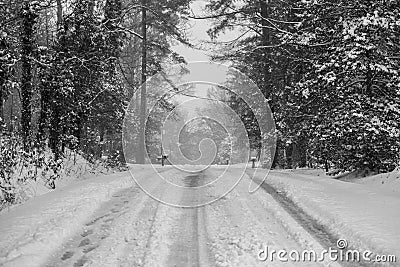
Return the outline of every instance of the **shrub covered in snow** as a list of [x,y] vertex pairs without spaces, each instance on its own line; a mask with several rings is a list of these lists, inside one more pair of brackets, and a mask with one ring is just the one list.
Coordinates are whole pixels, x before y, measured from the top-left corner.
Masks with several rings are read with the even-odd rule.
[[20,137],[13,133],[1,133],[0,144],[0,210],[5,207],[13,204],[20,203],[40,193],[38,190],[42,192],[48,190],[55,189],[57,180],[77,179],[87,174],[100,173],[108,173],[115,170],[121,170],[125,168],[118,158],[120,153],[118,152],[110,156],[95,160],[88,160],[88,155],[84,156],[76,151],[66,149],[61,158],[56,160],[54,155],[49,148],[37,148],[30,149],[27,153],[22,146],[22,141]]

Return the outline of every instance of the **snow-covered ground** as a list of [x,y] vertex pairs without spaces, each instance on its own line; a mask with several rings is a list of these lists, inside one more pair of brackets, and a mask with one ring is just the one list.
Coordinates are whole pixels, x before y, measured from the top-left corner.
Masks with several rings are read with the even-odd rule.
[[400,173],[399,169],[389,173],[384,173],[371,176],[362,178],[354,179],[351,182],[365,185],[375,189],[388,191],[392,192],[396,192],[400,197]]
[[[369,176],[365,177],[358,177],[361,175],[353,174],[346,175],[342,178],[340,180],[348,182],[366,185],[375,190],[380,190],[385,191],[396,192],[400,194],[400,169],[395,169],[394,171],[387,173],[383,173]],[[325,171],[321,169],[311,169],[304,168],[300,169],[292,170],[287,170],[287,171],[298,174],[302,174],[306,175],[317,176],[328,178],[337,178],[338,176],[333,177],[326,175]]]
[[[313,249],[320,255],[326,247],[320,242],[313,232],[308,230],[288,212],[283,207],[268,191],[261,188],[254,193],[248,193],[250,179],[246,174],[232,191],[225,195],[224,181],[234,181],[243,174],[241,168],[229,168],[226,172],[222,166],[212,167],[202,172],[187,166],[191,172],[185,173],[170,166],[159,168],[165,181],[171,181],[182,186],[182,190],[171,192],[166,184],[155,177],[156,173],[150,165],[142,166],[129,166],[136,179],[151,194],[175,203],[198,203],[223,197],[211,204],[195,208],[179,208],[159,202],[142,191],[128,172],[94,177],[58,189],[30,200],[24,204],[0,215],[0,228],[2,235],[0,242],[0,265],[7,266],[282,266],[282,261],[260,260],[261,252],[267,248],[277,250],[296,250]],[[400,218],[398,209],[400,200],[398,194],[381,191],[362,185],[342,182],[325,177],[307,174],[294,171],[272,171],[266,182],[286,194],[296,205],[326,226],[328,230],[347,240],[351,246],[362,249],[367,248],[376,253],[399,254],[400,231],[396,225]],[[328,258],[321,262],[286,262],[284,266],[338,266]],[[197,186],[209,183],[205,191],[192,189]],[[216,183],[209,182],[219,177]],[[261,169],[257,177],[263,174]]]
[[[314,250],[319,256],[322,252],[323,248],[313,236],[309,233],[297,222],[274,200],[272,196],[265,191],[261,189],[253,193],[249,193],[249,185],[250,181],[246,174],[238,185],[228,194],[219,201],[205,207],[207,216],[207,230],[211,241],[212,251],[215,256],[216,266],[320,266],[339,266],[338,264],[327,259],[321,262],[283,262],[276,259],[272,261],[270,257],[266,261],[259,259],[266,255],[259,253],[266,250],[266,245],[271,250],[279,251],[284,249],[288,252],[294,250],[298,251],[309,250]],[[231,169],[227,174],[234,177],[242,172]]]
[[[376,254],[387,255],[396,255],[400,260],[400,230],[399,226],[400,216],[400,198],[399,191],[390,192],[370,183],[387,176],[381,175],[363,179],[358,179],[358,184],[336,180],[322,174],[317,176],[314,171],[300,170],[288,170],[286,171],[271,171],[266,182],[289,197],[293,202],[337,236],[347,240],[350,246],[363,250],[369,250]],[[392,181],[394,185],[396,177],[392,173]],[[260,172],[256,176],[263,177]]]
[[[41,195],[29,200],[24,204],[3,212],[0,216],[0,228],[2,233],[2,237],[0,243],[0,265],[11,266],[38,266],[42,265],[50,253],[52,253],[66,239],[78,231],[85,222],[102,203],[111,199],[113,194],[124,188],[131,187],[134,183],[131,176],[126,172],[109,175],[104,175],[97,177],[93,177],[64,186],[60,187],[49,193]],[[146,176],[147,168],[139,167],[137,171],[142,172],[142,177]]]
[[[24,165],[24,162],[19,159],[18,164],[15,168],[16,170],[11,177],[10,182],[14,187],[13,191],[14,191],[16,200],[15,203],[0,203],[0,213],[8,211],[31,199],[53,191],[54,190],[48,183],[50,176],[54,175],[53,169],[48,169],[50,160],[52,154],[48,150],[44,154],[44,161],[48,163],[39,168],[34,164]],[[66,149],[60,169],[58,171],[58,176],[55,182],[55,187],[59,189],[74,183],[96,176],[113,173],[114,170],[105,166],[105,162],[99,160],[94,163],[89,162],[79,154]],[[36,178],[32,180],[31,173],[36,173]],[[0,201],[2,198],[0,191]]]

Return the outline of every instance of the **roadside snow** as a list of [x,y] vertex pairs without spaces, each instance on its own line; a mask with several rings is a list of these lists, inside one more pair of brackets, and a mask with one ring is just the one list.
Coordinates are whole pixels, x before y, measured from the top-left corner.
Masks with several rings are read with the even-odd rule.
[[[110,199],[115,192],[135,185],[128,171],[115,174],[96,177],[95,175],[89,179],[71,184],[62,188],[58,188],[52,192],[42,195],[28,201],[23,205],[14,208],[8,212],[3,212],[0,216],[0,230],[2,233],[2,238],[0,241],[0,265],[9,266],[39,266],[43,264],[48,256],[67,238],[76,233],[84,223],[100,205],[101,203]],[[148,168],[138,168],[134,172],[143,172],[143,177]]]
[[[288,197],[308,214],[320,222],[334,233],[347,240],[350,246],[363,250],[369,250],[376,254],[396,255],[398,260],[400,257],[400,250],[399,246],[400,234],[399,222],[400,216],[400,195],[396,193],[385,192],[363,185],[339,181],[325,177],[300,174],[292,171],[271,171],[266,181],[277,189],[285,192]],[[261,172],[257,174],[261,176]]]
[[384,173],[367,177],[351,180],[350,182],[361,184],[365,185],[371,188],[385,190],[391,192],[395,192],[399,194],[400,196],[400,173],[399,169],[389,173]]

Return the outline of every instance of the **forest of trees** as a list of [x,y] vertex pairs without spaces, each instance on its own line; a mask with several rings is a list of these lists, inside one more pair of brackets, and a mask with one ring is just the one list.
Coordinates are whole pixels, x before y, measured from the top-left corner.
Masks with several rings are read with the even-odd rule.
[[[1,128],[0,185],[2,201],[11,202],[15,200],[14,190],[17,183],[22,183],[29,179],[36,179],[43,175],[49,187],[54,187],[54,180],[60,175],[66,155],[73,155],[75,162],[77,157],[93,164],[100,161],[109,168],[122,167],[125,161],[121,141],[121,130],[126,107],[133,97],[139,103],[147,100],[146,90],[140,90],[140,86],[147,78],[161,70],[166,61],[172,64],[180,63],[184,60],[171,50],[171,45],[176,42],[187,43],[184,27],[189,8],[189,0],[164,1],[134,0],[130,1],[118,0],[0,0],[0,92]],[[141,110],[137,109],[137,113],[132,122],[139,127],[144,123],[139,115]],[[144,136],[139,129],[133,138],[140,139]],[[138,163],[144,159],[137,158]]]
[[[219,44],[214,52],[214,60],[232,62],[234,66],[255,81],[268,100],[275,118],[278,137],[277,151],[273,166],[288,167],[324,166],[327,170],[332,167],[343,171],[364,170],[375,172],[391,171],[398,165],[400,153],[400,106],[400,2],[395,0],[370,1],[366,0],[349,1],[345,0],[280,0],[258,1],[210,0],[207,5],[208,15],[197,19],[209,19],[213,21],[209,34],[217,44],[219,35],[234,30],[240,33],[233,40]],[[244,103],[232,96],[232,107],[244,117],[252,116]],[[257,125],[253,120],[244,120],[250,135],[257,133]]]
[[[227,62],[253,79],[269,102],[275,118],[278,138],[273,167],[323,167],[350,171],[362,169],[379,172],[390,171],[399,163],[400,141],[400,73],[400,2],[396,0],[371,1],[367,0],[258,0],[252,1],[208,0],[203,14],[191,14],[190,9],[191,0],[0,0],[0,121],[1,125],[0,186],[2,201],[11,202],[15,200],[13,190],[15,183],[38,178],[37,168],[47,169],[48,184],[52,187],[67,154],[75,153],[92,163],[105,159],[103,163],[111,168],[121,166],[128,160],[144,164],[144,146],[139,146],[137,155],[130,159],[125,159],[122,150],[121,131],[126,108],[132,97],[137,104],[135,114],[130,122],[137,131],[131,134],[130,141],[140,143],[151,134],[157,135],[157,123],[146,135],[144,129],[147,98],[155,97],[141,86],[146,79],[170,64],[183,63],[185,59],[172,51],[171,46],[177,43],[191,45],[185,33],[185,25],[189,19],[208,20],[213,23],[208,33],[212,40],[206,45],[213,48],[213,61]],[[253,114],[244,103],[232,95],[229,101],[231,106],[243,119],[254,148],[259,148],[259,130]],[[219,36],[226,32],[237,32],[237,37],[227,42],[219,42]]]

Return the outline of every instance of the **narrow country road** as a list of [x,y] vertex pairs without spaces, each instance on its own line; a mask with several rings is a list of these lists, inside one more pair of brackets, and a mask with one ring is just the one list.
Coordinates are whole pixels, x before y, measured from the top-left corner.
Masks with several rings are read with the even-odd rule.
[[[48,259],[47,266],[210,266],[280,266],[284,264],[276,259],[260,260],[260,252],[267,246],[272,249],[279,250],[284,249],[301,251],[310,247],[318,250],[319,245],[315,238],[291,217],[265,189],[261,188],[253,194],[248,193],[249,179],[246,174],[234,189],[217,201],[210,204],[196,207],[175,207],[156,200],[147,194],[136,184],[113,195],[111,200],[102,204],[92,217],[83,226],[80,232],[63,244],[61,248]],[[234,172],[225,172],[217,167],[188,173],[167,166],[162,175],[183,186],[180,193],[173,192],[174,196],[169,196],[169,189],[152,176],[140,178],[139,184],[151,191],[149,195],[168,196],[164,199],[178,199],[182,203],[191,203],[196,204],[221,192],[217,185],[208,187],[207,191],[189,190],[200,187],[220,176],[232,177]],[[326,262],[289,262],[284,266],[325,266]]]

